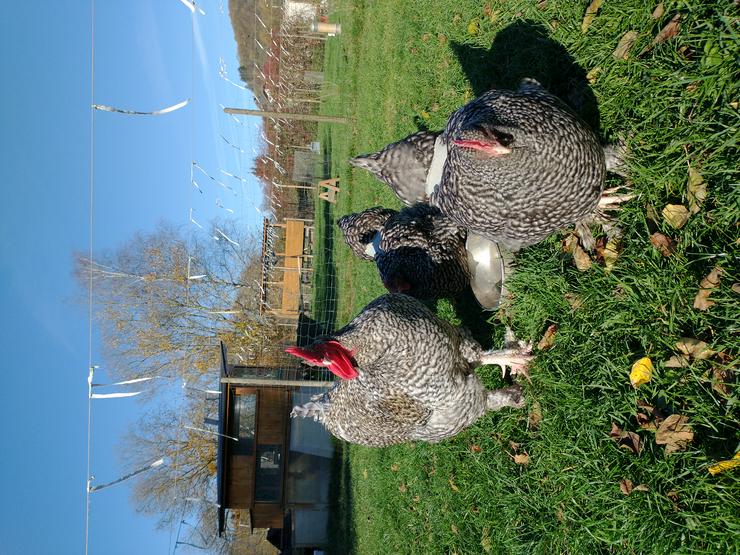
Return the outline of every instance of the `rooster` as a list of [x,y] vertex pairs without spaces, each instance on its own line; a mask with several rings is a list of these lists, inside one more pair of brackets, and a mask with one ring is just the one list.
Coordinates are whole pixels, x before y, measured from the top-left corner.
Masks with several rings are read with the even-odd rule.
[[356,255],[368,259],[374,259],[385,287],[391,292],[402,292],[421,299],[431,299],[456,296],[468,287],[470,279],[465,242],[466,232],[440,214],[438,209],[422,203],[403,209],[399,212],[378,207],[371,208],[359,213],[341,217],[338,223],[347,243]]
[[510,366],[512,374],[527,374],[527,365],[532,358],[527,348],[486,351],[463,330],[439,319],[418,300],[403,294],[387,294],[368,304],[347,326],[307,347],[291,347],[285,350],[311,365],[325,367],[340,379],[332,389],[292,411],[291,417],[311,417],[320,422],[335,436],[348,442],[377,447],[412,441],[438,442],[454,435],[472,424],[487,412],[509,407],[520,408],[524,406],[523,390],[517,385],[503,389],[487,390],[472,369],[482,364],[500,365],[504,371]]

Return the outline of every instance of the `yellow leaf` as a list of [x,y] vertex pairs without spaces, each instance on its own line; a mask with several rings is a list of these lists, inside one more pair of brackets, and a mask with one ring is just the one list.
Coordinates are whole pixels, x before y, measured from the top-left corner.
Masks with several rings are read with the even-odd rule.
[[492,550],[492,542],[490,538],[490,528],[487,526],[482,529],[481,545],[486,553],[490,553]]
[[651,379],[654,368],[651,359],[647,357],[644,357],[635,362],[632,367],[630,374],[630,384],[636,389],[642,385],[649,382]]
[[707,195],[707,185],[702,176],[698,171],[691,167],[689,167],[688,190],[688,195],[689,209],[692,214],[698,213]]
[[460,491],[458,486],[456,485],[452,476],[451,476],[448,481],[451,489],[456,492],[458,492]]
[[614,267],[619,256],[620,244],[619,240],[613,238],[608,241],[603,251],[603,255],[605,266],[607,272],[611,271]]
[[728,460],[721,461],[709,467],[708,471],[713,475],[729,470],[738,466],[740,466],[740,452],[737,452],[732,459]]
[[544,335],[536,347],[540,350],[546,350],[550,348],[554,345],[555,339],[555,335],[557,331],[557,324],[551,324],[547,329]]
[[661,213],[669,225],[676,229],[682,228],[687,222],[690,214],[688,209],[682,205],[667,204]]
[[467,33],[470,35],[477,35],[479,31],[479,24],[478,20],[473,20],[471,21],[470,21],[467,27]]
[[586,33],[597,13],[602,2],[602,0],[592,0],[586,11],[581,27],[582,33]]
[[602,68],[600,66],[596,66],[590,70],[589,71],[586,76],[587,81],[588,81],[590,85],[595,83],[597,79],[599,74],[602,72]]

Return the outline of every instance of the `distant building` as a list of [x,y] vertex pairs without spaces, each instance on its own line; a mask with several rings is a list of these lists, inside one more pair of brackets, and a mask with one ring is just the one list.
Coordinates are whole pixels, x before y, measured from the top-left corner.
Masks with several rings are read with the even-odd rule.
[[226,347],[222,344],[221,390],[219,410],[219,439],[217,465],[218,531],[223,534],[227,525],[226,513],[232,509],[248,515],[251,528],[269,528],[274,542],[285,552],[310,548],[321,548],[327,546],[328,497],[332,460],[334,453],[332,439],[323,426],[310,419],[290,419],[289,414],[294,404],[302,404],[322,389],[303,386],[295,369],[285,369],[228,365]]

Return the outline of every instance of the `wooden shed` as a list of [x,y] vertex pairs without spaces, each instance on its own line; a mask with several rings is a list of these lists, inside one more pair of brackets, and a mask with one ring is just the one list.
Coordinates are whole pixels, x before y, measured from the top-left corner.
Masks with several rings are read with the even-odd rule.
[[280,380],[281,371],[261,367],[228,365],[226,349],[222,343],[221,391],[219,413],[219,439],[217,465],[218,530],[220,535],[226,530],[226,510],[238,510],[249,518],[248,526],[280,531],[284,548],[323,547],[327,540],[326,527],[328,516],[328,491],[333,453],[333,445],[329,435],[321,425],[306,419],[290,420],[289,415],[294,403],[303,402],[318,391],[315,387],[301,387],[300,380]]

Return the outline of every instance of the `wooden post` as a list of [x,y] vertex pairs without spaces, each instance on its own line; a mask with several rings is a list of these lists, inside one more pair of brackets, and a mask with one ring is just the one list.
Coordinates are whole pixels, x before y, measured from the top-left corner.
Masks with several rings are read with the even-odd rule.
[[224,113],[238,115],[252,115],[282,119],[291,119],[303,121],[311,121],[347,124],[347,118],[336,116],[329,116],[314,114],[308,114],[286,113],[271,111],[224,107]]

